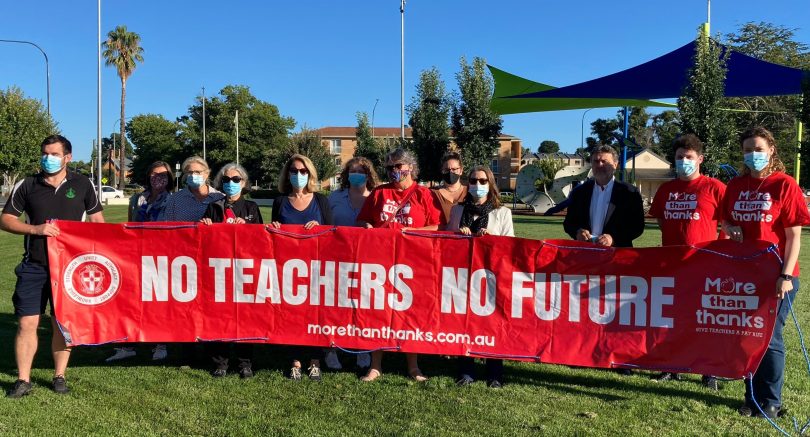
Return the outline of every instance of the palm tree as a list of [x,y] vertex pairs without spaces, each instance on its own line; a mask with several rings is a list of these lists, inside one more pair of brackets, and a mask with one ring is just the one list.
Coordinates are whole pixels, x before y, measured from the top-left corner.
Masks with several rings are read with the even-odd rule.
[[119,189],[124,189],[126,172],[125,161],[125,141],[125,114],[126,82],[136,68],[136,62],[143,62],[143,49],[140,45],[142,39],[137,33],[129,32],[125,25],[120,25],[107,34],[107,40],[103,43],[105,62],[106,66],[115,66],[117,73],[121,80],[121,86],[120,137],[120,168]]

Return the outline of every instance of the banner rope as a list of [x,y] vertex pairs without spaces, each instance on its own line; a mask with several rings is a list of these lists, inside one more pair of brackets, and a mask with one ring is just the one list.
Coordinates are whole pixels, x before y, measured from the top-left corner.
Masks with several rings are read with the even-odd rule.
[[466,355],[471,356],[469,355],[485,358],[511,359],[531,359],[539,363],[541,362],[539,355],[520,355],[502,354],[486,352],[479,352],[468,350]]
[[401,234],[415,236],[432,238],[455,239],[470,239],[475,237],[472,235],[467,235],[456,233],[439,233],[428,231],[415,231],[403,229]]
[[611,368],[631,368],[644,370],[663,371],[668,371],[676,373],[692,373],[691,368],[687,367],[676,367],[654,366],[644,366],[626,363],[622,363],[610,362]]
[[265,228],[267,232],[273,233],[285,236],[301,239],[317,238],[328,233],[335,232],[338,228],[335,226],[320,232],[312,234],[301,234],[297,233],[274,228],[270,225],[266,225]]
[[371,353],[379,351],[400,350],[400,346],[396,346],[382,347],[376,349],[366,350],[352,350],[343,348],[339,346],[335,343],[331,342],[330,346],[348,354],[353,354],[357,355]]
[[[753,386],[753,374],[749,373],[748,377],[746,378],[751,396],[752,401],[756,408],[759,412],[768,422],[772,427],[779,431],[782,435],[790,437],[790,434],[776,424],[774,420],[767,416],[764,412],[756,399]],[[798,428],[798,426],[794,418],[794,427]]]
[[750,260],[758,257],[765,254],[769,253],[773,253],[777,258],[780,264],[782,264],[782,260],[778,252],[778,244],[771,244],[769,247],[753,254],[748,256],[737,256],[731,255],[721,252],[709,249],[696,247],[691,245],[689,246],[697,251],[709,253],[731,259],[738,260]]
[[123,225],[125,229],[139,229],[162,230],[171,230],[187,228],[196,228],[197,224],[171,225],[147,224],[130,224],[126,223]]
[[80,346],[101,346],[110,344],[115,343],[126,342],[129,338],[127,336],[120,338],[98,343],[89,343],[83,344]]
[[266,341],[270,338],[266,337],[256,337],[234,338],[230,338],[208,339],[204,339],[200,337],[196,337],[196,341],[201,342],[237,342],[242,341],[259,340]]

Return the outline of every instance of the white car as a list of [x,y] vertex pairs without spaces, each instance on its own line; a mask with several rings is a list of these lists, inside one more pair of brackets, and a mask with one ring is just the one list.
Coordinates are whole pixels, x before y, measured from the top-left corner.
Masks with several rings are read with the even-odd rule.
[[102,185],[101,190],[102,188],[102,202],[114,198],[123,198],[124,196],[123,191],[114,188],[110,186]]

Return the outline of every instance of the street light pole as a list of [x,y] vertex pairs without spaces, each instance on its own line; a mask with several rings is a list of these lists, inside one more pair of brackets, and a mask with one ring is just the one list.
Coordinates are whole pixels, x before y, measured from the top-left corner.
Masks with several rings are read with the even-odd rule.
[[405,137],[404,108],[404,15],[406,0],[401,0],[400,13],[401,11],[401,121],[400,125],[401,131],[401,138],[403,141]]
[[38,45],[34,43],[29,41],[17,40],[10,40],[0,39],[0,42],[14,43],[27,44],[31,45],[37,48],[43,55],[45,59],[46,67],[46,82],[47,104],[47,112],[50,117],[50,83],[49,62],[48,57],[44,50]]
[[205,103],[205,88],[203,85],[202,90],[202,116],[203,138],[203,160],[206,160],[206,126]]
[[374,120],[376,108],[379,101],[378,97],[375,101],[375,103],[372,111],[371,126],[371,133],[373,139],[374,137]]
[[583,112],[581,124],[581,149],[584,148],[584,119],[586,114],[590,111],[596,108],[589,108]]
[[102,195],[101,180],[102,167],[101,166],[101,153],[102,149],[101,145],[102,129],[102,105],[101,82],[101,6],[101,0],[97,0],[97,28],[98,32],[97,51],[97,129],[98,164],[97,185],[96,189],[99,200],[103,199]]

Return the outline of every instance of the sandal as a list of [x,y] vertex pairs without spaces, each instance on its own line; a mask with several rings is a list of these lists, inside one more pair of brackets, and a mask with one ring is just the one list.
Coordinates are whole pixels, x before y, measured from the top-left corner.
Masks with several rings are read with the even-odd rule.
[[382,374],[380,370],[375,369],[371,368],[373,369],[369,369],[368,373],[364,376],[360,378],[361,381],[366,382],[371,382],[379,378]]
[[413,369],[409,370],[409,374],[411,378],[417,382],[424,382],[428,380],[428,378],[422,374],[421,370],[418,368]]

